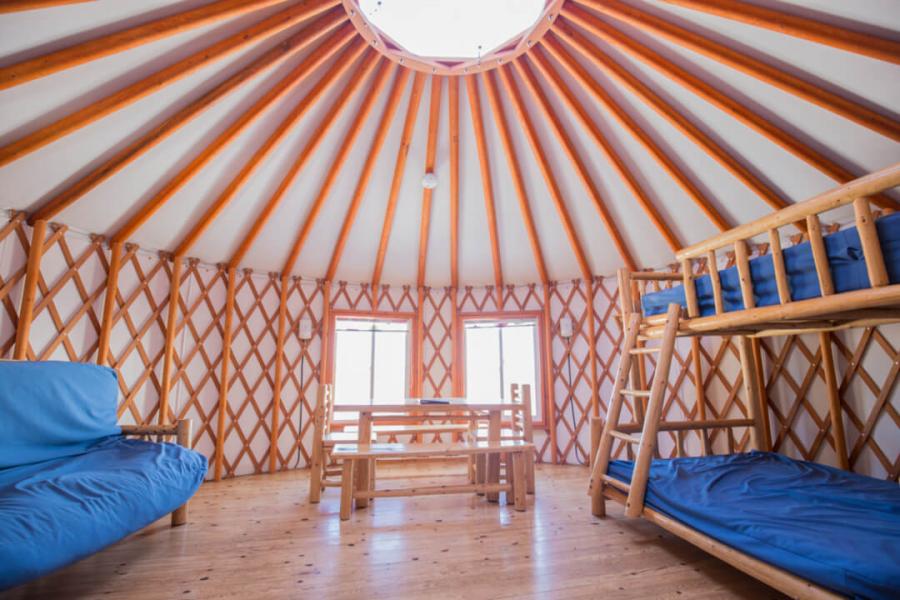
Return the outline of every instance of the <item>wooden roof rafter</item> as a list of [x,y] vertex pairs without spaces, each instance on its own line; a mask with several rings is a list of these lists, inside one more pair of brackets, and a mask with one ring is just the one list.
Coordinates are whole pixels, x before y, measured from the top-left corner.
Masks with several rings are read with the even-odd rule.
[[490,162],[484,126],[484,120],[477,80],[474,75],[466,75],[467,93],[473,125],[481,175],[485,209],[489,232],[496,295],[498,307],[502,306],[503,277],[493,184],[490,168]]
[[[616,28],[580,8],[572,6],[566,8],[566,16],[606,42],[640,60],[654,69],[717,107],[779,146],[816,168],[839,183],[845,183],[859,176],[767,120],[743,104],[678,65],[671,60],[640,43]],[[882,194],[875,200],[882,206],[889,206],[894,202]]]
[[825,45],[895,64],[900,64],[900,42],[875,35],[869,32],[858,31],[775,9],[734,0],[665,0],[667,3],[693,10],[700,11]]
[[460,181],[459,104],[459,78],[449,78],[448,93],[449,156],[450,180],[449,186],[450,196],[450,256],[451,286],[455,291],[459,286],[459,197]]
[[406,86],[410,73],[409,69],[398,69],[387,101],[361,171],[354,191],[344,217],[339,235],[334,247],[325,278],[326,281],[333,281],[348,238],[381,150],[388,134],[394,116],[399,106],[402,94]]
[[33,214],[31,220],[50,219],[79,200],[98,185],[123,169],[152,148],[195,118],[208,108],[247,81],[282,62],[296,53],[303,50],[346,20],[339,13],[328,13],[305,26],[297,32],[259,56],[253,61],[170,116],[146,133],[119,150],[104,162],[46,201]]
[[387,201],[382,229],[371,280],[373,292],[373,297],[378,297],[376,291],[379,286],[393,226],[393,222],[412,139],[417,120],[419,106],[424,86],[425,76],[417,71],[414,76],[399,146],[396,157],[391,185]]
[[94,2],[96,0],[0,0],[0,14],[41,9],[50,8],[66,5]]
[[[340,144],[338,152],[334,159],[316,197],[312,203],[303,222],[282,269],[282,276],[289,276],[301,253],[309,234],[317,219],[347,158],[354,146],[356,140],[386,84],[396,69],[395,65],[383,59],[378,65],[378,69],[370,86],[366,89],[362,103],[358,108],[355,116]],[[237,263],[242,255],[233,257],[232,261]]]
[[[428,135],[426,149],[425,172],[430,173],[434,172],[440,118],[441,98],[444,76],[434,75],[431,78],[431,92],[429,112]],[[417,273],[417,287],[422,288],[425,284],[425,278],[428,249],[433,194],[434,190],[423,187],[422,208],[420,223],[419,247]]]
[[[357,46],[341,55],[325,74],[295,106],[287,116],[242,166],[240,170],[194,226],[176,247],[175,256],[184,256],[192,246],[235,197],[239,190],[262,163],[284,139],[306,114],[339,80],[350,68],[359,56],[365,53],[337,101],[331,105],[330,110],[297,158],[252,227],[246,239],[247,245],[258,234],[265,222],[277,206],[290,183],[327,133],[338,114],[355,92],[356,88],[376,64],[378,57],[374,52],[365,52],[365,47]],[[238,253],[246,250],[243,244]]]
[[[770,206],[775,209],[783,208],[789,204],[779,191],[774,189],[751,169],[746,165],[744,160],[724,146],[698,126],[686,115],[671,104],[628,70],[574,29],[569,23],[565,22],[556,30],[562,38],[577,48],[581,54],[636,94],[658,114],[699,147]],[[731,225],[726,221],[717,222],[720,230],[728,229]]]
[[641,140],[646,140],[654,148],[658,148],[652,140],[622,108],[612,100],[609,96],[559,44],[548,44],[546,39],[541,48],[531,54],[537,67],[545,78],[562,98],[604,153],[619,176],[628,188],[659,233],[674,252],[684,245],[660,213],[642,184],[589,115],[585,108],[568,87],[544,54],[545,50],[559,61],[560,65],[578,79],[600,102],[605,104],[621,122],[627,123],[626,127]]
[[294,5],[192,54],[112,93],[0,147],[0,167],[13,162],[114,112],[122,109],[153,93],[187,76],[208,64],[215,62],[257,42],[321,13],[319,6],[329,4],[328,0],[320,0],[316,3]]
[[360,42],[355,44],[350,40],[355,37],[350,26],[346,25],[335,34],[327,39],[315,49],[299,64],[258,99],[195,157],[163,186],[156,194],[141,206],[111,238],[113,242],[124,242],[145,223],[185,184],[266,110],[272,104],[296,86],[350,41],[350,46],[345,52],[361,52],[364,47]]
[[900,122],[889,116],[867,107],[855,100],[830,91],[739,51],[649,13],[617,0],[574,0],[579,3],[682,46],[821,107],[896,141],[900,141]]
[[[66,47],[62,49],[28,59],[0,68],[0,90],[6,89],[125,50],[215,22],[278,4],[281,0],[217,0],[208,4],[170,15]],[[338,0],[329,0],[324,8],[335,5]]]
[[585,281],[591,281],[593,277],[590,265],[578,235],[547,155],[531,117],[528,112],[522,95],[512,75],[512,68],[508,65],[497,70],[503,89],[510,99],[519,121],[522,125],[523,129],[534,154],[560,221],[578,265],[582,276]]
[[595,208],[626,267],[632,271],[637,270],[637,265],[611,213],[583,159],[577,151],[571,139],[565,130],[549,99],[541,87],[533,70],[528,63],[526,58],[519,58],[513,62],[514,67],[522,77],[532,97],[536,100],[545,120],[549,122],[558,142],[565,152],[589,196]]

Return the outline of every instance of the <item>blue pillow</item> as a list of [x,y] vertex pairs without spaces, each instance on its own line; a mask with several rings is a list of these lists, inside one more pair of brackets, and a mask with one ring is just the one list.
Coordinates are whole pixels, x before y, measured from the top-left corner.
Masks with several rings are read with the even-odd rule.
[[102,439],[121,433],[116,414],[118,391],[116,371],[96,365],[65,362],[0,361],[0,469],[80,454]]

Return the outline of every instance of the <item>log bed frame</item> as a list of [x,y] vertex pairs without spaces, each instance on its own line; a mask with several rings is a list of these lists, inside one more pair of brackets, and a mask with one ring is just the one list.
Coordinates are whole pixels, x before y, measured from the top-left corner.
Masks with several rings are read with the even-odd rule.
[[[698,396],[698,421],[660,422],[648,427],[640,401],[635,403],[636,424],[618,427],[622,431],[651,431],[654,446],[656,431],[702,431],[704,456],[712,452],[707,435],[713,429],[727,430],[732,441],[734,428],[751,427],[753,449],[769,450],[771,445],[762,392],[761,365],[758,337],[818,332],[821,345],[832,428],[840,467],[849,468],[831,347],[830,331],[900,322],[900,284],[890,284],[868,197],[900,185],[899,163],[676,252],[681,273],[618,271],[622,325],[640,318],[641,328],[638,347],[631,350],[641,367],[632,371],[632,377],[645,378],[641,347],[644,340],[663,338],[667,314],[645,317],[642,313],[640,297],[650,283],[658,290],[661,282],[678,282],[684,285],[687,308],[679,318],[677,337],[691,336],[694,368],[699,369],[699,335],[737,335],[744,389],[751,418],[706,420],[702,396]],[[637,514],[793,598],[840,598],[835,593],[779,568],[752,557],[644,505],[641,497]],[[852,204],[871,288],[841,293],[835,292],[822,234],[819,214]],[[822,296],[810,299],[792,302],[778,229],[795,224],[809,241]],[[750,272],[748,242],[759,236],[768,236],[780,304],[763,307],[755,307]],[[745,309],[725,313],[716,260],[716,250],[733,250]],[[705,259],[713,290],[716,315],[701,318],[696,292],[694,262]],[[594,516],[605,517],[605,499],[611,499],[625,505],[628,492],[617,488],[612,478],[604,478],[606,485],[591,486],[591,509]],[[596,416],[592,420],[592,458],[596,460],[604,421]],[[650,470],[634,471],[631,484],[645,485]]]

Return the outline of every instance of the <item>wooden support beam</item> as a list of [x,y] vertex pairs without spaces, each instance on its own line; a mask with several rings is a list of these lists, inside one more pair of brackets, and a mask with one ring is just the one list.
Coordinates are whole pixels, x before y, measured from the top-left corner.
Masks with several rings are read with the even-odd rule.
[[735,261],[739,277],[739,281],[744,309],[750,309],[755,307],[755,299],[753,290],[747,243],[742,240],[734,243]]
[[664,0],[668,3],[730,19],[821,44],[900,65],[900,41],[877,36],[867,32],[857,31],[844,27],[770,8],[736,0]]
[[47,226],[47,221],[42,220],[36,222],[33,226],[31,239],[26,266],[26,271],[16,327],[16,342],[13,356],[14,360],[24,360],[28,359],[29,341],[29,336],[32,323],[40,273],[40,267],[44,249]]
[[[631,90],[664,119],[699,147],[770,206],[776,210],[788,205],[787,200],[752,171],[740,157],[734,155],[698,126],[685,114],[677,109],[637,77],[632,72],[615,61],[566,22],[561,22],[557,30],[561,36],[577,47],[589,60]],[[705,198],[703,203],[698,203],[698,207],[723,231],[731,226],[714,208]],[[577,22],[581,24],[593,22],[592,18],[580,18]],[[566,14],[574,18],[583,14],[569,10]]]
[[763,411],[761,391],[750,340],[747,336],[737,336],[738,346],[742,372],[743,386],[748,415],[755,423],[750,429],[752,449],[765,450],[765,438],[763,420],[764,411]]
[[262,72],[275,66],[308,46],[331,31],[345,19],[340,13],[329,12],[261,55],[245,67],[170,116],[146,133],[116,152],[111,157],[41,205],[33,214],[31,220],[50,219],[80,199],[91,190],[120,171],[185,125],[229,93]]
[[393,221],[411,142],[417,120],[418,109],[424,86],[424,76],[421,72],[415,73],[400,142],[394,168],[393,176],[386,207],[376,259],[371,280],[373,295],[377,296],[385,258],[392,229]]
[[228,408],[228,392],[230,385],[231,348],[233,331],[232,326],[233,319],[236,281],[236,270],[233,266],[227,269],[228,280],[226,294],[225,317],[222,348],[222,360],[219,387],[218,412],[217,419],[217,432],[214,463],[214,479],[218,482],[222,477],[224,457],[224,446],[226,435],[226,415]]
[[[449,124],[450,198],[450,254],[451,286],[456,294],[459,287],[459,201],[460,169],[459,122],[459,77],[450,77],[449,82],[449,108],[448,112]],[[454,315],[458,311],[454,302]]]
[[514,66],[526,83],[530,96],[538,101],[538,105],[545,118],[551,125],[558,142],[563,148],[570,162],[575,169],[585,189],[592,200],[596,210],[626,267],[632,270],[637,270],[637,265],[621,234],[617,225],[593,178],[590,174],[585,163],[564,127],[550,100],[539,83],[536,75],[530,65],[523,57],[513,62]]
[[[281,406],[281,397],[283,382],[285,357],[284,352],[285,339],[287,327],[287,294],[290,283],[290,276],[283,272],[280,281],[280,288],[275,359],[275,368],[273,384],[272,417],[272,424],[270,434],[269,463],[269,471],[273,474],[277,469],[278,446]],[[300,352],[304,351],[301,346]]]
[[[340,173],[342,168],[355,144],[356,140],[369,116],[377,99],[381,94],[389,78],[396,71],[397,66],[391,62],[382,60],[373,81],[365,92],[364,98],[361,105],[355,110],[356,115],[339,146],[338,152],[331,162],[331,166],[316,196],[309,209],[282,269],[282,274],[290,274],[294,267],[313,227]],[[239,252],[232,259],[232,264],[236,264],[244,254]]]
[[351,230],[380,152],[399,104],[410,73],[409,69],[399,69],[396,76],[386,105],[384,109],[376,132],[359,175],[357,185],[352,196],[337,240],[334,247],[325,279],[328,282],[333,281],[345,247],[347,239]]
[[160,402],[158,417],[159,425],[165,425],[169,423],[169,401],[172,385],[172,378],[174,367],[174,346],[178,328],[178,318],[180,310],[180,295],[181,275],[184,261],[184,257],[175,255],[173,260],[168,300],[164,347],[163,352],[163,371],[161,383]]
[[115,92],[7,144],[0,148],[0,167],[8,164],[141,99],[169,85],[207,65],[284,30],[334,4],[333,0],[318,0],[309,4],[295,5],[191,55]]
[[784,304],[791,301],[791,296],[790,289],[783,253],[780,236],[777,229],[770,229],[768,233],[770,249],[770,253],[772,256],[777,289],[780,303]]
[[522,94],[512,76],[512,70],[508,65],[497,69],[505,93],[512,101],[516,115],[523,128],[536,159],[557,213],[577,262],[583,278],[588,283],[593,279],[591,268],[566,204],[552,168],[549,161],[549,157],[543,146],[536,128],[525,106]]
[[[695,336],[691,338],[691,358],[694,381],[695,393],[695,401],[697,408],[697,414],[696,418],[702,421],[706,421],[706,400],[701,355],[701,345],[700,338]],[[708,431],[704,429],[700,431],[701,445],[701,455],[706,456],[712,453]]]
[[785,91],[879,133],[896,141],[900,141],[900,123],[888,116],[867,107],[856,101],[837,94],[750,56],[744,52],[729,47],[618,0],[576,0],[580,3],[627,23],[653,35],[661,37]]
[[[761,340],[755,337],[751,339],[751,348],[755,365],[755,369],[758,381],[758,387],[760,395],[760,411],[762,426],[763,440],[765,444],[762,450],[767,451],[772,451],[772,441],[771,428],[769,416],[769,403],[761,349]],[[692,339],[700,340],[695,335]]]
[[[0,68],[0,90],[7,89],[47,75],[145,44],[192,29],[278,4],[282,0],[218,0],[202,6],[133,26],[122,30]],[[338,3],[333,0],[332,5]]]
[[118,277],[120,272],[123,249],[123,244],[117,242],[110,244],[110,261],[108,269],[107,280],[98,346],[97,364],[111,366],[109,359],[109,350],[110,338],[117,304],[116,300],[118,288]]
[[[327,72],[294,107],[260,147],[245,161],[240,170],[178,245],[175,254],[186,254],[212,223],[230,203],[260,165],[267,158],[313,106],[335,85],[365,48],[358,45],[346,52],[329,68]],[[378,57],[375,52],[367,51],[365,56],[351,77],[343,93],[331,106],[327,115],[288,171],[275,193],[263,209],[236,253],[237,258],[241,258],[279,203],[301,168],[324,138],[340,111],[353,95],[357,86],[374,66]],[[232,262],[228,266],[237,266]]]
[[[172,178],[168,180],[160,191],[141,206],[139,210],[113,235],[113,241],[125,241],[159,210],[174,194],[265,111],[269,106],[295,88],[299,83],[340,50],[354,35],[352,25],[346,24],[314,50],[286,76],[272,87],[256,101]],[[351,53],[359,51],[363,48],[360,43],[352,43],[346,52]]]
[[588,333],[589,352],[588,357],[591,367],[590,373],[591,391],[591,413],[593,417],[599,417],[600,411],[600,392],[599,388],[600,382],[598,367],[598,358],[596,345],[597,331],[597,319],[594,311],[595,295],[595,282],[593,276],[590,279],[584,282],[587,287],[586,302]]
[[822,232],[820,220],[818,215],[808,215],[806,221],[808,230],[810,247],[813,255],[816,274],[818,279],[820,290],[822,296],[832,295],[835,291]]
[[828,397],[832,436],[839,467],[846,470],[850,469],[843,422],[843,413],[838,381],[836,375],[832,349],[831,333],[823,331],[819,333],[820,352],[822,357],[822,367],[826,384],[826,392]]
[[469,101],[479,162],[486,215],[488,226],[494,277],[495,292],[497,296],[498,310],[502,308],[502,300],[503,278],[493,185],[490,169],[490,160],[485,133],[483,113],[477,81],[474,75],[466,75],[467,94]]
[[[431,96],[425,166],[425,173],[434,173],[440,113],[443,77],[432,75],[431,80]],[[425,277],[429,238],[433,189],[423,188],[422,209],[420,224],[419,246],[417,276],[417,287],[421,288],[425,283]]]
[[536,65],[569,107],[603,152],[611,165],[635,198],[657,230],[673,251],[682,247],[683,243],[666,222],[637,178],[587,112],[585,108],[564,82],[556,69],[551,66],[548,58],[541,50],[546,50],[600,102],[640,140],[646,140],[651,143],[651,147],[656,148],[650,137],[640,127],[560,44],[555,40],[544,39],[542,47],[531,53]]
[[[571,4],[565,13],[574,21],[584,26],[595,35],[616,48],[634,57],[723,111],[772,142],[806,162],[840,184],[855,179],[858,175],[769,121],[744,104],[657,52],[642,44],[620,30]],[[882,194],[878,202],[897,207],[897,203]]]
[[545,410],[549,413],[546,418],[549,428],[551,464],[559,464],[558,435],[557,431],[558,421],[557,408],[555,402],[555,384],[553,374],[552,341],[553,328],[550,310],[550,293],[548,285],[543,285],[543,300],[542,315],[544,323],[544,334],[542,338],[542,357],[544,364],[544,390],[546,401],[544,405]]
[[860,238],[870,284],[873,287],[882,287],[890,283],[878,234],[869,203],[868,199],[863,196],[854,200],[853,205],[857,232]]
[[496,126],[499,132],[519,204],[520,212],[532,251],[538,275],[542,283],[546,286],[549,280],[548,273],[532,211],[519,160],[503,108],[495,75],[491,72],[484,72],[481,76],[487,91],[487,95]]
[[414,379],[413,384],[412,397],[422,397],[424,394],[423,390],[424,372],[424,289],[422,286],[416,286],[416,293],[417,300],[416,307],[416,317],[414,331],[414,336],[415,344],[413,348],[413,354],[414,364],[413,375]]
[[77,4],[91,2],[96,0],[0,0],[0,14],[27,11],[48,8],[65,5]]
[[722,314],[724,311],[724,302],[716,254],[714,250],[710,250],[707,254],[707,259],[708,271],[713,292],[714,304],[716,314]]

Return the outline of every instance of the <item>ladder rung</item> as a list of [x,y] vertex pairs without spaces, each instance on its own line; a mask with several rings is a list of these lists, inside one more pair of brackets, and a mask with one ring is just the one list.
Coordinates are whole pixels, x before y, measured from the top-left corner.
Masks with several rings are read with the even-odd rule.
[[619,392],[622,394],[636,397],[650,397],[650,391],[624,389],[623,389]]
[[601,479],[604,483],[608,484],[626,493],[630,492],[630,485],[606,474],[602,474]]
[[647,354],[656,353],[660,351],[660,347],[641,347],[637,348],[630,349],[630,353],[634,355],[640,355]]
[[636,444],[640,444],[641,440],[640,436],[630,434],[614,430],[610,430],[610,435],[615,438],[629,443]]

